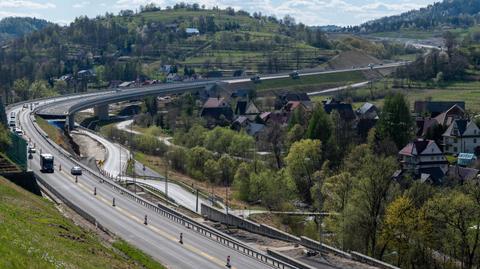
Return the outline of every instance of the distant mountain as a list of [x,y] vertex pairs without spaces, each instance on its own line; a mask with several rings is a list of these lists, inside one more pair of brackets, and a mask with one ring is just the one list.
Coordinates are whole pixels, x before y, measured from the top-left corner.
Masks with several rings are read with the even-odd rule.
[[435,29],[443,27],[469,27],[480,23],[480,0],[444,0],[443,2],[439,2],[418,10],[414,10],[393,16],[381,18],[376,20],[370,21],[359,26],[348,28],[348,31],[373,33],[376,32],[386,32],[397,31],[401,29],[411,29],[424,30]]
[[45,20],[27,17],[8,17],[0,20],[0,42],[2,42],[13,38],[20,37],[24,35],[44,28],[51,24]]

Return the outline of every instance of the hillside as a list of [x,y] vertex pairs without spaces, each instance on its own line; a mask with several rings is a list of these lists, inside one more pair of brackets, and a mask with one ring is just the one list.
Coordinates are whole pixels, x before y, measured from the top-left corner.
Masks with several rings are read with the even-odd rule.
[[377,19],[349,29],[355,32],[372,33],[381,32],[390,32],[397,31],[401,29],[420,30],[446,29],[453,28],[465,28],[474,26],[480,22],[480,1],[474,0],[445,0],[418,10],[414,10],[393,16]]
[[[116,80],[134,80],[140,77],[162,79],[162,74],[158,71],[162,65],[177,64],[181,72],[186,67],[193,68],[194,72],[203,74],[213,70],[244,69],[269,73],[308,67],[314,67],[334,55],[326,36],[320,30],[313,30],[302,24],[297,24],[293,20],[283,20],[229,9],[223,10],[217,9],[209,10],[193,5],[180,4],[168,10],[144,9],[139,12],[123,11],[118,15],[109,14],[95,18],[80,17],[67,27],[52,25],[40,31],[10,42],[0,50],[0,69],[6,76],[0,77],[0,86],[11,86],[16,79],[27,78],[31,83],[35,80],[57,78],[66,74],[75,74],[81,69],[91,69],[97,74],[96,79],[105,82]],[[186,28],[198,28],[198,34],[187,34]]]
[[26,34],[43,29],[51,24],[45,20],[33,18],[25,17],[8,17],[0,20],[0,43],[7,41],[7,40],[23,36]]
[[30,193],[13,184],[0,176],[0,268],[126,268],[153,268],[162,269],[162,266],[122,241],[117,241],[110,245],[100,240],[96,235],[77,226],[71,220],[64,218],[51,202]]

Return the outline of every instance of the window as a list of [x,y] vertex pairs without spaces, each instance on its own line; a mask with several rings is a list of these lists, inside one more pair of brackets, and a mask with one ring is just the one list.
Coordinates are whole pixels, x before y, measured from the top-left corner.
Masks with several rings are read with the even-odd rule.
[[454,150],[452,151],[457,152],[458,151],[457,147],[454,147]]
[[454,138],[454,143],[458,143],[458,139],[456,138]]
[[475,143],[477,143],[477,139],[475,137],[473,140],[473,143],[477,144]]

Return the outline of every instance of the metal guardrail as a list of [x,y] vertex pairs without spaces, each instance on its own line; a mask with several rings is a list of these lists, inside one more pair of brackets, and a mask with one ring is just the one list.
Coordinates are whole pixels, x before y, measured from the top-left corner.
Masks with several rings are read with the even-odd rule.
[[[199,223],[185,215],[161,204],[156,205],[148,201],[124,188],[119,186],[110,179],[105,179],[85,165],[77,161],[72,155],[45,136],[45,133],[33,120],[32,123],[37,132],[41,134],[48,144],[49,144],[62,155],[70,159],[74,159],[77,163],[84,171],[98,179],[100,182],[105,184],[120,194],[153,211],[160,215],[165,217],[194,231],[202,235],[227,247],[272,267],[282,269],[297,269],[297,267],[285,262],[269,256],[259,251],[255,250],[249,246],[209,226]],[[44,183],[47,188],[54,189],[44,180],[40,181]],[[78,206],[69,203],[66,205],[73,205],[73,209],[77,208],[81,210]],[[59,194],[62,197],[57,191],[51,191],[55,194]],[[82,210],[86,216],[92,217]],[[99,221],[94,220],[97,226]]]

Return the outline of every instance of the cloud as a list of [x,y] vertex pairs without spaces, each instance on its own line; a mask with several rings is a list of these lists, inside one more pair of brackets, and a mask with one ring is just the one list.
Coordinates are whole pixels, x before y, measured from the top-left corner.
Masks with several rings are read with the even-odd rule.
[[16,12],[12,12],[0,11],[0,18],[11,17],[39,17],[39,14],[33,13],[28,13]]
[[74,8],[83,8],[91,4],[90,3],[89,1],[83,1],[78,3],[77,3],[72,6]]
[[45,9],[54,8],[57,6],[54,4],[49,2],[41,3],[25,0],[0,0],[0,8],[13,8],[34,9]]

